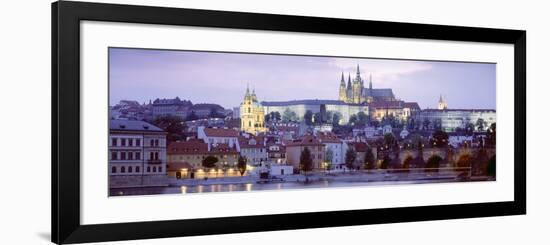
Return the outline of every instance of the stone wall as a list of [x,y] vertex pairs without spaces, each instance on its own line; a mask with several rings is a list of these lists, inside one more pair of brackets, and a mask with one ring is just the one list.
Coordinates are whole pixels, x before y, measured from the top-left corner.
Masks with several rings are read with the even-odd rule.
[[165,175],[143,175],[145,176],[137,175],[123,175],[119,176],[109,176],[109,188],[117,188],[140,187],[147,187],[164,186],[168,186],[168,177]]

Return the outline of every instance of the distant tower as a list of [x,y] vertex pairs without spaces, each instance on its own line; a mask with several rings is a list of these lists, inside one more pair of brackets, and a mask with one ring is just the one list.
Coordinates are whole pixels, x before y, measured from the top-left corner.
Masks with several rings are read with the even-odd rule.
[[369,85],[366,95],[366,102],[369,103],[370,103],[374,101],[373,93],[372,82],[372,74],[370,74],[369,77]]
[[346,102],[347,101],[347,97],[346,86],[343,72],[342,72],[340,84],[339,91],[339,100],[342,101]]
[[445,110],[448,108],[448,104],[447,103],[443,98],[441,94],[438,102],[438,109],[441,110]]
[[352,95],[353,95],[352,102],[355,103],[360,103],[364,102],[363,91],[363,83],[362,79],[360,75],[360,69],[358,64],[357,66],[357,70],[355,79],[353,80]]
[[261,132],[266,132],[267,130],[264,125],[265,121],[265,116],[263,107],[259,104],[254,89],[251,94],[248,85],[247,87],[243,102],[241,104],[240,108],[241,130],[255,135]]

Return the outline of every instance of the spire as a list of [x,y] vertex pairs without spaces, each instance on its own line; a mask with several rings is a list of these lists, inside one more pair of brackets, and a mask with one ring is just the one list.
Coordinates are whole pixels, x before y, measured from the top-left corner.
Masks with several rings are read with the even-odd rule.
[[340,86],[345,86],[345,81],[343,72],[342,71],[341,77],[341,81]]
[[440,94],[439,103],[443,103],[444,102],[442,96],[442,94]]
[[359,78],[360,74],[360,69],[358,63],[357,65],[357,75]]
[[351,77],[349,73],[348,76],[348,81],[347,85],[348,89],[351,89]]
[[370,74],[369,77],[369,89],[372,90],[372,74]]

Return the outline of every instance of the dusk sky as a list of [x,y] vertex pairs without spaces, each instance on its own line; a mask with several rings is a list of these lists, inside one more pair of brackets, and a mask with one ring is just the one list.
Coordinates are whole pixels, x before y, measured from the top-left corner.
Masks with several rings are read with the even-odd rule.
[[496,109],[496,64],[373,59],[249,54],[133,49],[111,48],[109,53],[110,77],[110,104],[114,105],[123,99],[136,100],[141,103],[158,98],[173,98],[177,96],[181,99],[190,100],[194,103],[215,103],[230,109],[239,105],[243,98],[247,85],[256,90],[259,101],[281,101],[305,99],[338,99],[338,91],[342,72],[354,78],[357,64],[368,88],[368,77],[372,74],[373,88],[392,88],[396,97],[409,102],[418,102],[421,108],[436,108],[440,93],[448,101],[449,108],[472,109]]

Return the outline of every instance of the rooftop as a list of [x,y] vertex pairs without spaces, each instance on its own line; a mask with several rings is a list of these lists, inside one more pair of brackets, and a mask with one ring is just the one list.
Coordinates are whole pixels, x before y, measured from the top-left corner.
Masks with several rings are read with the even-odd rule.
[[156,126],[153,125],[144,121],[133,120],[113,119],[114,120],[110,120],[109,127],[110,130],[123,131],[139,131],[160,132],[164,132],[164,131]]

